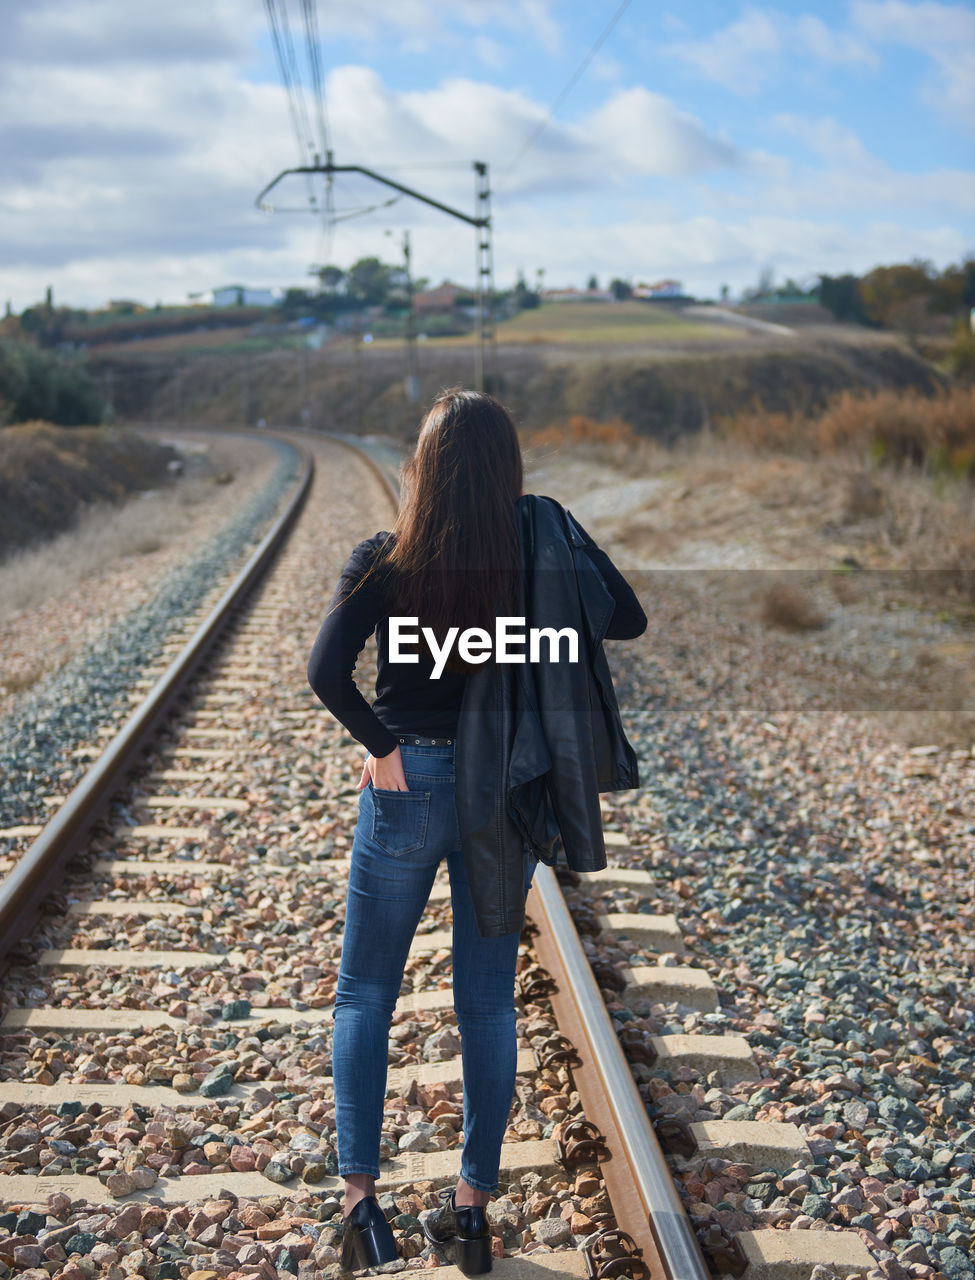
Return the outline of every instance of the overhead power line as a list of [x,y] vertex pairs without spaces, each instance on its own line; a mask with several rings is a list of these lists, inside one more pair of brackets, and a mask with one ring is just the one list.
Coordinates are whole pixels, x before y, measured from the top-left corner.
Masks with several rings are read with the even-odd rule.
[[299,120],[295,89],[290,72],[290,67],[284,51],[275,0],[264,0],[266,11],[280,78],[285,91],[294,134],[298,145],[300,162],[304,162],[306,158],[304,138]]
[[301,119],[303,144],[306,149],[306,158],[314,159],[316,150],[313,130],[309,121],[302,78],[299,68],[292,36],[287,0],[277,0],[281,13],[281,26],[284,47],[287,59],[291,81],[295,88],[298,110]]
[[552,104],[543,120],[538,124],[514,159],[502,173],[499,179],[503,182],[521,162],[553,119],[558,110],[582,77],[598,51],[608,38],[630,4],[632,0],[622,0],[616,11],[590,48],[586,55]]
[[302,0],[302,6],[305,28],[306,43],[314,98],[318,119],[319,131],[319,154],[324,157],[329,149],[327,109],[319,41],[316,0]]

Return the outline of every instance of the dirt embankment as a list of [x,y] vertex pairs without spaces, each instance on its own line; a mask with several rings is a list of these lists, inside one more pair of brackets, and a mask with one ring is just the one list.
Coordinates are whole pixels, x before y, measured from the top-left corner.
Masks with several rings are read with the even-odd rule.
[[[587,348],[503,345],[498,350],[498,375],[490,387],[510,409],[521,427],[532,430],[577,413],[599,420],[622,418],[640,434],[667,441],[703,428],[720,416],[753,407],[787,412],[816,410],[839,391],[917,388],[931,393],[942,381],[932,367],[897,341],[799,337],[763,340],[747,350],[716,349],[680,355],[597,344]],[[130,420],[223,425],[291,425],[303,422],[302,411],[307,404],[310,427],[341,431],[382,432],[406,439],[416,428],[422,408],[445,385],[474,385],[474,357],[471,348],[418,346],[419,404],[410,403],[405,394],[405,358],[403,350],[360,348],[356,355],[346,344],[317,351],[278,351],[244,357],[225,355],[115,360],[111,367],[118,411]]]
[[697,436],[670,450],[647,440],[635,451],[630,445],[526,448],[526,489],[562,500],[612,558],[642,597],[651,625],[642,642],[652,654],[684,650],[715,666],[719,657],[741,705],[764,710],[830,708],[869,719],[896,741],[918,746],[933,743],[975,749],[975,606],[968,579],[954,563],[975,522],[975,492],[968,481],[940,482],[912,469],[872,467],[860,457],[838,454],[806,459],[753,452],[734,442]]
[[0,428],[0,559],[70,528],[84,509],[94,503],[119,502],[134,492],[155,488],[167,482],[177,455],[171,447],[154,442],[128,430],[108,427],[57,427],[48,423],[36,422]]

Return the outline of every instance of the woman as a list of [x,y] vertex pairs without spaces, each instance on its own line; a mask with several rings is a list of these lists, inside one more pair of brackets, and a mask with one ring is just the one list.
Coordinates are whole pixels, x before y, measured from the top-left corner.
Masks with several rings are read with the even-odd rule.
[[[391,1019],[410,946],[442,858],[448,863],[453,917],[453,996],[462,1046],[464,1140],[459,1179],[443,1207],[429,1216],[424,1228],[429,1240],[454,1243],[455,1262],[467,1276],[491,1270],[490,1232],[484,1209],[497,1188],[501,1148],[513,1096],[516,1064],[514,981],[520,932],[481,938],[460,847],[454,792],[455,735],[467,673],[478,668],[453,646],[443,666],[443,645],[450,628],[494,630],[495,618],[517,616],[523,569],[516,504],[522,492],[522,460],[515,427],[500,403],[482,393],[453,389],[441,393],[423,419],[414,453],[402,468],[403,498],[393,527],[356,546],[341,576],[309,661],[308,680],[320,700],[368,751],[359,783],[361,794],[351,856],[345,927],[334,1014],[333,1075],[340,1177],[346,1179],[342,1265],[373,1266],[397,1257],[392,1232],[375,1198]],[[607,638],[633,638],[643,633],[648,621],[629,585],[582,529],[588,553],[616,601]],[[432,632],[432,647],[421,637],[409,660],[390,661],[389,618],[411,618]],[[376,697],[371,707],[354,685],[356,659],[374,629],[378,648]],[[526,892],[536,865],[531,855],[524,866]]]

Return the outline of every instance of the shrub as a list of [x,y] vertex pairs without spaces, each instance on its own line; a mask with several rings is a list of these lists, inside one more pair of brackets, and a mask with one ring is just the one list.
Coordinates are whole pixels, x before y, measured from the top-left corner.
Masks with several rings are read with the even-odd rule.
[[955,387],[929,395],[915,390],[884,390],[868,393],[845,390],[833,397],[822,411],[816,414],[766,412],[757,407],[718,419],[715,424],[718,433],[754,449],[796,452],[814,456],[839,453],[850,450],[866,455],[876,464],[907,464],[926,468],[933,474],[975,478],[975,384]]
[[826,619],[810,598],[801,590],[786,582],[776,582],[768,587],[762,599],[761,616],[765,625],[791,631],[804,631],[822,628]]
[[43,420],[65,426],[97,423],[102,420],[105,406],[103,398],[89,372],[77,357],[42,350],[27,343],[0,340],[0,425],[37,420]]
[[633,444],[636,440],[636,434],[631,426],[620,418],[614,418],[600,423],[582,414],[573,414],[566,419],[538,429],[530,434],[530,443],[534,446],[561,446],[568,443]]
[[948,350],[948,365],[951,373],[958,379],[965,382],[975,382],[975,336],[968,321],[963,319],[956,325],[953,338]]

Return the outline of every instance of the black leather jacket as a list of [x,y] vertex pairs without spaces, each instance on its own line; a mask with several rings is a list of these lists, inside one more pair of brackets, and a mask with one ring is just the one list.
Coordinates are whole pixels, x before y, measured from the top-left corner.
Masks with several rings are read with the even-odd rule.
[[602,639],[613,613],[614,599],[584,549],[584,541],[564,508],[552,498],[528,494],[517,500],[525,575],[522,614],[527,627],[574,628],[579,635],[579,661],[551,660],[544,644],[541,662],[489,663],[467,676],[457,729],[455,797],[464,863],[481,937],[494,937],[522,929],[525,904],[524,882],[525,860],[531,853],[550,864],[563,852],[568,866],[578,871],[595,871],[607,866],[598,793],[640,786],[635,753],[625,736]]

